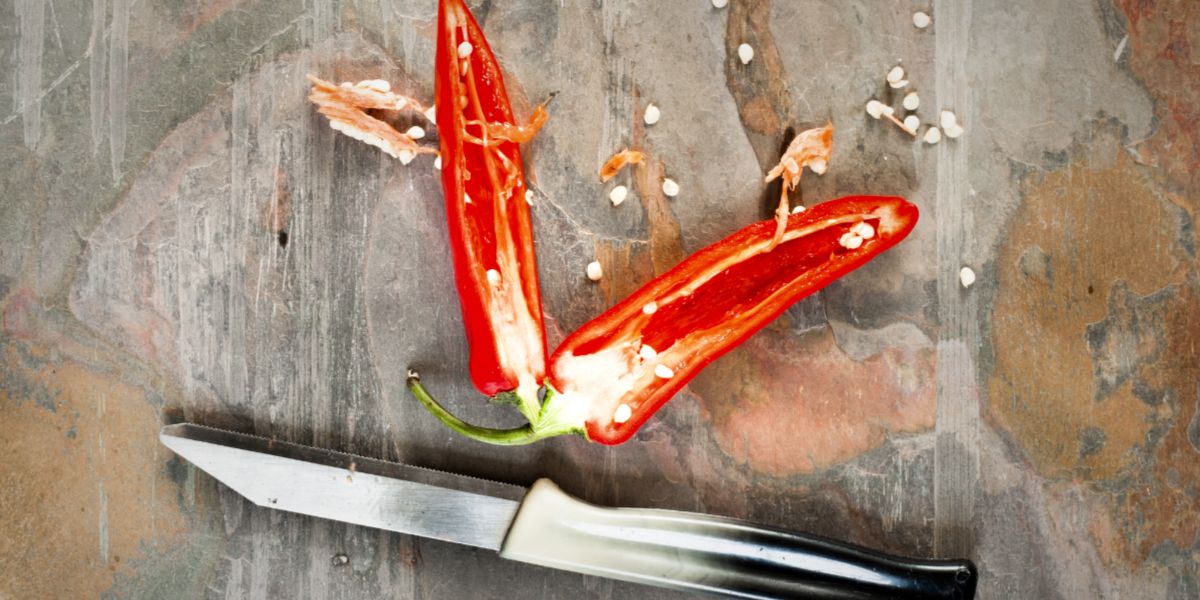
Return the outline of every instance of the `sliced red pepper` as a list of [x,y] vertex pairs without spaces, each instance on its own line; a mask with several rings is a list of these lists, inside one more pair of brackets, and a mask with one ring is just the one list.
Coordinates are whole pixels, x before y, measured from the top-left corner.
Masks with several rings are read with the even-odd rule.
[[815,292],[899,242],[913,229],[918,217],[918,208],[901,198],[859,196],[830,201],[789,217],[782,241],[772,250],[775,221],[758,222],[696,253],[569,336],[551,356],[550,382],[558,392],[556,400],[580,405],[563,411],[581,415],[589,439],[606,445],[627,441],[653,414],[705,366],[742,342],[799,300]]
[[414,385],[414,393],[444,422],[466,436],[491,443],[518,444],[564,433],[584,433],[591,441],[612,445],[627,441],[653,414],[705,366],[765,326],[795,302],[815,292],[903,240],[917,223],[918,209],[900,197],[853,196],[827,202],[788,217],[782,240],[773,249],[776,220],[757,222],[696,253],[570,335],[553,353],[546,396],[538,419],[522,429],[496,430],[474,427],[455,419]]
[[462,0],[443,0],[439,3],[436,60],[436,118],[441,145],[442,173],[458,292],[470,349],[470,371],[474,385],[487,396],[516,390],[522,410],[528,415],[538,410],[537,393],[545,375],[547,354],[529,208],[518,143],[530,139],[546,115],[540,106],[531,126],[516,126],[503,81],[501,71],[479,26]]

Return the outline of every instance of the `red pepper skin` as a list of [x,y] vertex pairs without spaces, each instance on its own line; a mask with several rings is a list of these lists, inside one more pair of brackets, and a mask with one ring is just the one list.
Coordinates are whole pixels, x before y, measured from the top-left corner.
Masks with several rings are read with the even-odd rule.
[[[436,54],[436,118],[441,147],[442,175],[457,288],[470,350],[470,370],[473,384],[487,396],[520,388],[526,395],[535,394],[545,375],[547,354],[531,222],[518,143],[491,138],[494,146],[487,148],[467,138],[484,138],[480,123],[511,124],[515,123],[500,69],[479,26],[462,0],[443,0],[439,3]],[[459,57],[459,45],[466,40],[472,47],[466,58]]]
[[[552,355],[549,382],[562,397],[557,399],[578,406],[571,412],[584,416],[584,429],[590,440],[611,446],[628,440],[651,416],[704,367],[761,329],[794,303],[815,292],[901,241],[916,226],[918,208],[899,197],[854,196],[830,201],[789,217],[783,243],[766,252],[775,231],[775,220],[757,222],[696,253],[570,335]],[[875,234],[856,249],[845,248],[838,240],[858,223],[870,224]],[[658,354],[651,359],[637,356],[643,344]],[[654,375],[654,366],[661,364],[672,371],[669,377]],[[656,310],[644,309],[653,302]]]

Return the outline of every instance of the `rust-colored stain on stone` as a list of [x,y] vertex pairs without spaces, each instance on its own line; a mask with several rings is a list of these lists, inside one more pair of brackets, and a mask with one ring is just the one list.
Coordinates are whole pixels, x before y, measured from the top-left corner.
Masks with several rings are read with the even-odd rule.
[[[629,288],[630,293],[654,277],[668,271],[684,259],[681,230],[679,223],[672,209],[671,200],[662,192],[662,183],[666,175],[666,166],[652,155],[645,142],[646,134],[645,126],[637,115],[641,115],[644,109],[641,103],[640,91],[635,88],[633,92],[633,107],[630,125],[631,147],[643,152],[644,160],[632,166],[634,187],[646,215],[649,247],[649,258],[652,271],[648,275],[635,280],[638,284]],[[611,294],[606,287],[606,300],[610,304],[626,296]],[[633,271],[640,273],[646,270],[639,266],[631,266]]]
[[781,127],[781,117],[766,97],[759,95],[745,102],[741,108],[741,115],[745,126],[755,131],[766,134],[778,134]]
[[605,306],[611,306],[629,296],[646,282],[650,281],[654,275],[649,255],[644,244],[628,242],[619,242],[603,238],[597,238],[594,243],[594,254],[605,270],[604,276],[599,283],[603,294]]
[[[989,414],[1015,441],[1044,477],[1100,481],[1127,491],[1114,499],[1123,540],[1099,540],[1106,547],[1130,548],[1143,558],[1152,546],[1167,540],[1183,541],[1195,535],[1200,475],[1200,453],[1184,462],[1180,452],[1190,452],[1185,433],[1196,403],[1198,369],[1194,339],[1200,335],[1200,314],[1186,274],[1196,264],[1185,248],[1186,233],[1179,208],[1154,190],[1109,128],[1101,126],[1087,150],[1077,150],[1063,170],[1030,176],[1025,183],[1024,201],[999,252],[992,335],[997,364],[989,384]],[[1191,513],[1191,527],[1180,527],[1180,516]]]
[[1166,343],[1158,360],[1145,366],[1138,374],[1143,378],[1151,401],[1156,401],[1155,430],[1150,437],[1153,454],[1142,461],[1151,463],[1148,469],[1137,469],[1132,473],[1127,501],[1119,508],[1124,535],[1135,557],[1145,559],[1158,544],[1170,542],[1180,549],[1193,547],[1200,532],[1200,437],[1195,427],[1200,421],[1200,295],[1192,288],[1182,286],[1174,291],[1162,308]]
[[[1137,146],[1139,152],[1149,163],[1162,169],[1171,181],[1194,190],[1200,185],[1200,24],[1200,3],[1190,0],[1167,0],[1152,2],[1141,0],[1117,0],[1117,4],[1129,19],[1128,65],[1155,99],[1159,127],[1153,136]],[[1196,209],[1193,193],[1191,211]]]
[[[1043,474],[1054,476],[1073,473],[1093,478],[1110,478],[1120,470],[1125,453],[1146,434],[1151,407],[1133,396],[1133,382],[1106,372],[1109,355],[1123,361],[1141,343],[1136,334],[1116,326],[1112,341],[1100,338],[1095,331],[1110,314],[1110,295],[1123,289],[1142,297],[1182,280],[1185,255],[1173,233],[1180,228],[1165,204],[1143,181],[1129,157],[1111,137],[1095,145],[1097,149],[1061,171],[1033,177],[999,256],[997,293],[992,320],[997,369],[990,385],[991,413],[1018,438]],[[1117,321],[1127,299],[1111,298]],[[1088,327],[1095,324],[1091,344]]]
[[[740,118],[760,166],[765,170],[777,161],[783,134],[782,125],[789,122],[792,101],[782,60],[772,34],[770,25],[771,3],[767,1],[733,2],[729,8],[725,35],[726,57],[726,84],[738,108]],[[745,42],[755,48],[755,58],[748,64],[743,65],[738,57],[738,47]]]
[[648,155],[643,162],[635,167],[635,187],[646,214],[649,232],[650,257],[655,276],[665,273],[683,260],[684,254],[679,223],[672,210],[670,202],[660,188],[665,175],[665,167],[661,162]]
[[795,339],[788,331],[773,328],[763,331],[704,370],[691,384],[691,390],[699,395],[713,423],[714,436],[723,450],[735,460],[745,462],[757,472],[778,476],[808,473],[845,461],[880,446],[890,433],[926,431],[935,423],[934,353],[932,349],[908,350],[889,348],[863,361],[854,361],[838,348],[828,327]]
[[130,562],[141,558],[146,550],[162,550],[181,541],[186,523],[179,509],[178,488],[167,475],[165,466],[172,454],[158,444],[155,434],[160,425],[157,412],[147,401],[145,391],[109,375],[101,375],[42,346],[12,341],[1,348],[5,385],[0,390],[0,417],[5,435],[0,436],[0,472],[5,476],[0,491],[0,543],[0,596],[7,598],[95,598],[112,586],[114,575],[130,571]]

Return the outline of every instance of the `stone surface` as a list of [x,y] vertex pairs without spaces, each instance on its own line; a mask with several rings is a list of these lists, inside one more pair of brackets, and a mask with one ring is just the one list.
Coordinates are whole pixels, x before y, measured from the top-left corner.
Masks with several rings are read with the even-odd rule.
[[[1200,18],[1194,1],[932,2],[933,26],[916,30],[905,3],[736,0],[718,11],[705,0],[573,2],[498,0],[470,1],[504,67],[518,114],[557,91],[545,130],[525,149],[550,344],[694,251],[771,212],[779,189],[760,182],[794,132],[832,120],[836,129],[829,173],[805,178],[794,204],[858,193],[903,194],[921,207],[922,220],[908,241],[793,308],[761,333],[705,370],[629,443],[609,449],[566,438],[503,451],[462,440],[435,423],[403,389],[409,365],[463,417],[487,424],[516,424],[515,415],[478,398],[466,375],[466,347],[451,283],[439,179],[428,156],[406,166],[331,130],[305,101],[307,72],[336,81],[382,78],[412,96],[431,98],[434,0],[303,2],[94,0],[75,9],[44,0],[0,4],[0,170],[0,438],[0,597],[231,598],[682,597],[675,593],[508,563],[484,552],[256,508],[157,445],[160,424],[188,420],[521,484],[548,475],[573,494],[595,503],[709,511],[913,555],[968,556],[981,566],[981,597],[1194,598],[1200,590],[1200,272],[1196,254]],[[902,63],[926,124],[952,108],[966,134],[930,147],[862,111],[870,97],[900,105],[883,77]],[[610,154],[628,145],[644,149],[648,161],[604,186],[595,174]],[[604,264],[604,280],[586,282],[583,267],[594,259]],[[631,191],[618,208],[606,196],[617,182]],[[957,279],[964,263],[979,275],[968,290]],[[652,101],[662,120],[647,128],[640,117]],[[663,176],[680,182],[679,197],[661,194]],[[735,55],[743,42],[757,51],[746,66]]]

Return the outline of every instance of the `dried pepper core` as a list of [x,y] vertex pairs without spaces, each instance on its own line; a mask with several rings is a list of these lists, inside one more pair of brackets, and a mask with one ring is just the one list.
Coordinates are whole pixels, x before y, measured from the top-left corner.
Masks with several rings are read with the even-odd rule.
[[629,164],[639,164],[644,160],[644,156],[642,152],[634,150],[625,149],[615,154],[602,165],[600,172],[601,181],[606,182],[616,176],[622,168]]
[[832,151],[833,125],[829,123],[822,127],[803,131],[794,138],[785,151],[779,163],[766,176],[765,181],[769,182],[779,177],[783,178],[780,201],[776,211],[776,228],[772,243],[772,247],[782,241],[787,218],[790,212],[788,208],[788,193],[799,185],[803,168],[807,167],[817,175],[821,175],[827,170]]
[[348,82],[337,85],[309,74],[309,79],[313,86],[308,99],[318,106],[318,112],[328,118],[331,128],[380,149],[407,164],[418,154],[437,152],[432,148],[421,146],[414,141],[424,136],[424,129],[413,127],[403,134],[388,123],[367,113],[368,110],[412,111],[424,114],[425,108],[415,99],[393,93],[388,82],[381,80],[369,80],[352,84]]

